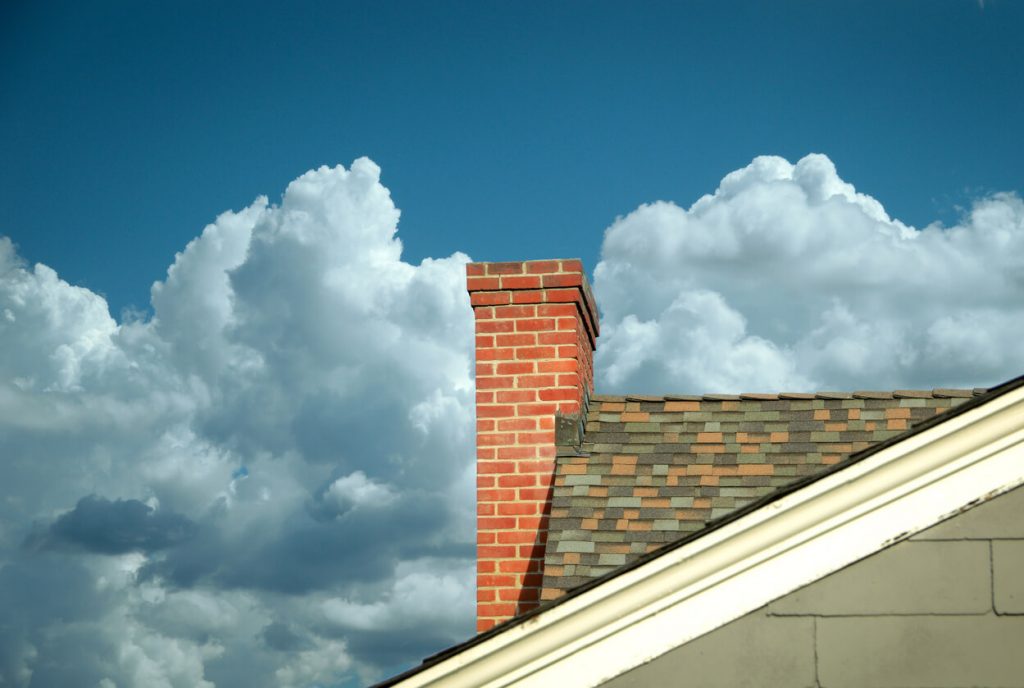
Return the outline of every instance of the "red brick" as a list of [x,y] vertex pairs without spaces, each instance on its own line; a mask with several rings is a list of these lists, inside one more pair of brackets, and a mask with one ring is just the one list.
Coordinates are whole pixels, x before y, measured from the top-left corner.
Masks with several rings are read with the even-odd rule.
[[515,444],[515,434],[511,433],[497,433],[489,434],[479,435],[477,439],[477,447],[504,446]]
[[479,390],[476,394],[476,402],[478,405],[484,403],[494,403],[494,392],[479,392]]
[[488,517],[478,519],[478,529],[491,531],[508,530],[517,530],[516,518],[512,517]]
[[534,373],[536,364],[532,362],[504,362],[497,364],[497,372],[501,375],[514,375],[528,373]]
[[518,377],[517,384],[518,388],[536,388],[553,387],[557,381],[555,375],[522,375]]
[[557,272],[560,268],[559,261],[532,261],[526,263],[526,268],[528,273],[533,274]]
[[[512,389],[515,385],[515,378],[510,376],[496,376],[494,377],[478,377],[476,380],[476,385],[478,389]],[[499,364],[499,369],[501,368],[502,364]]]
[[[478,502],[505,502],[516,499],[515,491],[511,489],[490,489],[478,491]],[[502,514],[499,510],[499,515],[510,515],[508,514]]]
[[526,276],[504,276],[500,278],[502,289],[538,289],[542,286],[541,281],[541,277],[536,275],[530,275]]
[[476,541],[477,545],[488,545],[495,544],[497,540],[496,533],[492,532],[483,532],[477,531]]
[[475,372],[478,377],[482,376],[486,376],[493,375],[495,368],[495,364],[491,363],[478,363],[475,367]]
[[505,461],[486,461],[477,463],[477,470],[478,474],[502,474],[511,473],[516,470],[516,464],[507,460]]
[[476,320],[494,319],[494,307],[474,307],[474,316]]
[[541,432],[521,432],[517,434],[517,439],[520,444],[530,444],[553,443],[555,439],[555,432],[543,431]]
[[493,275],[521,274],[524,270],[524,263],[520,262],[497,262],[486,264],[486,275]]
[[498,448],[497,453],[498,458],[503,459],[535,459],[538,455],[538,448],[531,446],[523,447],[513,446],[511,447],[502,447]]
[[[519,499],[543,500],[546,501],[550,496],[550,488],[519,488]],[[499,513],[501,508],[499,503]]]
[[533,487],[536,483],[534,474],[515,474],[513,475],[503,475],[498,478],[498,485],[501,487]]
[[507,603],[505,604],[483,604],[478,606],[478,616],[483,617],[510,617],[515,615],[516,611],[516,604]]
[[500,391],[496,393],[496,400],[500,403],[508,403],[533,402],[537,400],[538,391],[531,389],[518,389],[512,390]]
[[564,272],[576,272],[583,273],[583,269],[582,262],[578,259],[561,260],[561,270]]
[[552,461],[522,461],[517,464],[518,472],[523,473],[553,473],[556,464]]
[[539,399],[543,401],[555,401],[574,400],[579,398],[579,391],[573,387],[568,389],[542,389],[538,391]]
[[537,335],[537,344],[576,344],[577,340],[576,333],[568,331],[555,331],[553,332],[539,332]]
[[529,290],[527,291],[516,291],[512,293],[512,304],[538,304],[543,303],[544,294],[538,290]]
[[527,530],[538,531],[547,529],[548,522],[548,518],[535,516],[522,515],[518,517],[518,526],[520,529]]
[[521,416],[553,415],[558,407],[556,403],[540,403],[536,404],[522,404],[518,406],[518,415]]
[[[496,429],[496,425],[494,420],[477,420],[477,432],[492,432]],[[513,429],[512,427],[507,429]]]
[[512,347],[507,348],[502,348],[480,349],[476,350],[476,357],[477,361],[509,360],[514,359],[515,351]]
[[574,287],[582,285],[582,274],[552,274],[543,276],[543,288]]
[[492,589],[490,590],[485,590],[477,589],[477,602],[494,602],[498,591]]
[[493,573],[497,571],[497,567],[496,562],[492,561],[482,561],[478,560],[476,566],[478,574],[484,574]]
[[498,562],[498,570],[503,573],[526,573],[536,569],[529,560],[510,560]]
[[577,307],[573,304],[568,304],[561,303],[557,304],[546,304],[538,307],[537,311],[537,315],[543,317],[572,317],[573,323],[576,323]]
[[575,358],[578,352],[575,345],[565,345],[557,347],[558,357],[561,358]]
[[496,277],[469,277],[467,280],[467,287],[469,291],[492,291],[500,289],[500,278]]
[[508,334],[498,335],[495,340],[498,346],[505,347],[510,346],[514,347],[529,346],[535,346],[537,343],[537,333],[518,333],[516,334]]
[[559,402],[556,409],[561,413],[567,415],[580,413],[580,403],[573,401],[571,402]]
[[538,373],[569,372],[577,372],[578,361],[575,359],[558,359],[549,361],[539,361],[536,365]]
[[[545,291],[545,302],[554,303],[575,302],[581,298],[579,290],[573,289],[551,289]],[[485,304],[488,305],[498,305],[495,303]]]
[[512,546],[493,546],[485,545],[477,547],[477,556],[484,559],[493,558],[511,558],[517,556],[516,548]]
[[519,305],[513,306],[502,306],[494,308],[494,317],[500,319],[506,319],[529,318],[536,317],[536,313],[537,307],[530,305]]
[[499,596],[500,600],[504,601],[519,602],[522,598],[523,594],[528,591],[516,588],[511,588],[509,589],[502,589],[497,591]]
[[531,604],[528,608],[525,603],[535,603],[539,598],[541,589],[532,587],[528,588],[525,587],[519,591],[518,599],[520,603],[520,607],[524,612],[529,608],[533,608],[537,604]]
[[468,277],[475,276],[485,275],[485,268],[484,264],[478,263],[466,263],[466,272]]
[[516,321],[516,331],[548,331],[555,330],[556,320],[548,318],[527,318]]
[[482,504],[478,503],[477,508],[477,516],[487,516],[494,515],[496,511],[495,504]]
[[477,407],[477,418],[488,418],[511,417],[516,415],[516,409],[515,405],[506,404],[502,405],[481,405]]
[[486,320],[482,321],[477,321],[475,326],[477,333],[505,333],[514,331],[514,321],[508,320]]
[[537,418],[523,418],[503,419],[497,422],[497,429],[501,431],[528,430],[536,430],[538,425]]
[[471,295],[471,306],[495,306],[509,304],[511,303],[511,294],[508,292],[473,292]]
[[477,585],[481,587],[503,587],[516,585],[517,577],[512,575],[500,575],[486,574],[477,576]]
[[477,488],[491,488],[495,487],[496,482],[494,476],[484,476],[482,477],[477,477]]
[[516,359],[523,360],[550,359],[555,357],[556,353],[555,347],[545,347],[521,347],[516,349],[515,355]]
[[579,392],[580,383],[578,374],[574,373],[569,373],[571,374],[559,375],[557,379],[557,386],[562,387],[570,387],[577,390],[577,398],[582,396]]
[[[538,513],[539,504],[532,502],[519,502],[511,501],[514,497],[507,501],[497,503],[497,510],[499,515],[507,516],[526,515],[533,515]],[[512,492],[514,495],[514,490],[500,490],[503,492]]]

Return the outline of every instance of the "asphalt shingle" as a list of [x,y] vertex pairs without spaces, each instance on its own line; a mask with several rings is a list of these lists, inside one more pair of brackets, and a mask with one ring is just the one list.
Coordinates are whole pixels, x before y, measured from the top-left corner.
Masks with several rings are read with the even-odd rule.
[[707,521],[718,518],[786,484],[840,461],[844,456],[895,435],[984,391],[938,389],[930,391],[909,390],[841,392],[648,397],[596,395],[590,399],[581,445],[559,447],[545,559],[544,599],[553,599],[576,586],[705,526]]

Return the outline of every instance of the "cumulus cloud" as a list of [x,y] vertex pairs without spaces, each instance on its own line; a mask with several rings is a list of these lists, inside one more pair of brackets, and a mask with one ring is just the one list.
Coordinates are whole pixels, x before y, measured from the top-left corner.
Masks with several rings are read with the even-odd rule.
[[340,478],[333,482],[327,490],[327,494],[339,509],[346,510],[350,508],[363,507],[371,508],[376,507],[384,507],[395,501],[397,495],[389,486],[369,480],[362,471],[356,471],[350,475]]
[[179,544],[195,535],[195,524],[180,514],[158,511],[138,500],[109,500],[93,495],[81,498],[73,510],[58,517],[47,530],[29,541],[30,546],[40,547],[68,545],[103,554],[121,554],[134,551],[151,552]]
[[[0,238],[0,646],[0,684],[119,686],[351,686],[407,667],[472,633],[474,513],[472,329],[462,254],[410,264],[402,259],[398,212],[374,162],[361,158],[348,167],[313,169],[292,182],[276,204],[262,196],[246,208],[221,214],[175,257],[165,279],[152,286],[152,317],[116,321],[101,296],[67,283],[45,265],[27,266],[8,239]],[[988,384],[1018,372],[1024,329],[1024,204],[1013,194],[980,199],[957,227],[909,228],[840,178],[826,157],[810,156],[793,165],[777,158],[759,158],[686,210],[667,202],[643,206],[609,227],[594,282],[604,317],[598,357],[598,386],[602,391],[677,392]]]
[[[66,283],[46,265],[27,266],[8,239],[0,238],[0,453],[5,459],[0,490],[0,649],[0,683],[9,685],[223,686],[338,685],[370,680],[472,634],[472,504],[465,477],[472,471],[472,320],[464,285],[465,255],[405,263],[396,233],[399,214],[374,162],[361,158],[350,166],[311,170],[290,184],[277,205],[262,197],[240,211],[223,213],[177,255],[164,280],[152,286],[153,317],[118,323],[101,296]],[[417,645],[382,653],[389,632],[410,635],[407,618],[422,618],[423,599],[406,593],[411,562],[420,574],[457,585],[470,601]],[[338,598],[371,611],[379,600],[390,600],[392,615],[374,625],[372,637],[327,617],[323,605]]]
[[826,155],[810,155],[793,164],[779,157],[762,157],[723,178],[717,190],[686,209],[666,201],[643,205],[607,229],[594,285],[604,317],[597,364],[599,385],[605,390],[681,393],[968,386],[986,386],[1012,377],[1024,371],[1024,201],[1014,194],[996,194],[978,201],[956,226],[912,228],[889,216],[881,203],[843,181]]

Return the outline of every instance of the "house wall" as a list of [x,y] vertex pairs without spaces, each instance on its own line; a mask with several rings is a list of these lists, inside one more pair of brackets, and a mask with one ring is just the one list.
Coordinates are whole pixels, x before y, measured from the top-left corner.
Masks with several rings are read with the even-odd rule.
[[1024,686],[1024,488],[1017,488],[786,596],[723,627],[603,684],[607,688],[638,688],[644,686],[771,686],[947,688]]

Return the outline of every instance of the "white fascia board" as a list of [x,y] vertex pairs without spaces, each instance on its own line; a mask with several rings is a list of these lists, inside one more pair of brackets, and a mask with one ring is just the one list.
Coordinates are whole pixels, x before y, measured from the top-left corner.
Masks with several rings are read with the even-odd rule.
[[608,680],[965,509],[1024,483],[1024,388],[1018,388],[913,435],[718,528],[697,539],[611,579],[406,678],[396,686],[489,687],[596,686]]

